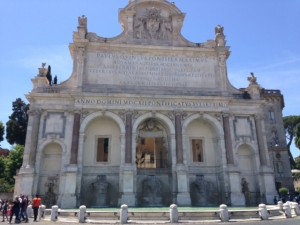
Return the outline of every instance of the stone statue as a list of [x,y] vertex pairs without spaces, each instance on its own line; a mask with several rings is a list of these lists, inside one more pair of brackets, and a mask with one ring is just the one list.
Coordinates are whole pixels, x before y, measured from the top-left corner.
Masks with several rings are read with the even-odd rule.
[[144,25],[145,22],[143,18],[138,18],[138,19],[134,27],[135,28],[137,28],[136,34],[136,38],[141,39],[145,39],[147,38]]
[[52,66],[48,65],[48,70],[46,76],[46,77],[48,81],[50,86],[52,86],[52,78],[51,71],[51,67]]
[[47,72],[47,71],[46,67],[45,69],[46,63],[42,63],[42,67],[41,68],[37,68],[39,69],[39,73],[38,76],[46,76]]
[[48,187],[47,193],[46,191],[44,199],[44,204],[45,204],[47,208],[51,208],[52,206],[56,204],[56,194],[54,192],[55,184],[50,182],[45,185]]
[[257,77],[253,75],[255,74],[253,72],[249,73],[252,75],[248,77],[247,78],[247,79],[250,83],[250,85],[258,85],[257,81]]
[[137,153],[136,154],[136,162],[139,169],[143,163],[144,163],[145,159],[144,155],[140,149],[139,149]]
[[163,39],[168,39],[167,32],[168,29],[171,33],[172,31],[172,27],[170,22],[163,20],[162,24],[161,25],[161,31],[160,38]]
[[46,63],[42,63],[42,66],[43,70],[46,65]]
[[151,39],[154,39],[158,31],[160,26],[160,22],[158,21],[159,13],[160,15],[160,10],[157,9],[153,7],[154,8],[148,9],[147,8],[149,17],[146,23],[146,26]]
[[225,36],[223,32],[224,30],[223,26],[219,25],[218,24],[215,28],[215,37],[216,45],[219,46],[225,46],[226,42],[225,40]]
[[57,83],[57,75],[55,75],[53,83],[54,84],[56,85]]
[[87,27],[87,17],[84,16],[86,15],[82,15],[82,17],[78,17],[78,26],[85,27]]
[[250,196],[249,186],[248,188],[249,183],[247,182],[245,178],[242,178],[241,183],[242,189],[242,193],[243,193],[245,197],[246,205],[250,205],[251,201]]
[[107,204],[107,192],[109,185],[109,184],[106,179],[106,175],[98,175],[97,177],[97,181],[94,183],[93,184],[94,188],[98,191],[98,194],[96,198],[97,199],[96,204],[96,206],[106,206]]

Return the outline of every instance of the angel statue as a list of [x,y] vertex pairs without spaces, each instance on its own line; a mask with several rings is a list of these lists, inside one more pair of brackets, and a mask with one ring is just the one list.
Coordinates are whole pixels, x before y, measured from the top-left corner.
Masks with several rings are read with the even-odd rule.
[[223,32],[224,31],[224,27],[220,25],[217,25],[215,28],[215,39],[217,46],[225,46],[226,43],[225,38],[226,37]]
[[257,81],[257,77],[253,75],[255,74],[253,72],[249,73],[252,75],[248,77],[247,78],[247,79],[250,83],[250,85],[258,85]]
[[172,31],[172,27],[170,22],[163,20],[162,24],[161,25],[161,39],[168,39],[167,35],[167,31],[168,29],[171,33]]
[[86,15],[82,15],[82,17],[78,17],[78,23],[80,27],[86,27],[87,25],[87,17],[84,16]]

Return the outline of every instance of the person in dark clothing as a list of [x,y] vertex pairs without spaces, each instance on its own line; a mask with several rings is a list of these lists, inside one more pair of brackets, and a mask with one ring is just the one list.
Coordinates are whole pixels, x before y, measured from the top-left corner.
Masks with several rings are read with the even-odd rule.
[[278,203],[277,198],[275,195],[273,200],[275,205],[277,205],[277,201]]
[[10,215],[10,219],[9,223],[11,223],[13,216],[14,214],[16,217],[16,223],[20,223],[19,215],[20,211],[20,209],[21,205],[19,199],[18,201],[18,196],[15,196],[15,200],[12,203],[12,214]]

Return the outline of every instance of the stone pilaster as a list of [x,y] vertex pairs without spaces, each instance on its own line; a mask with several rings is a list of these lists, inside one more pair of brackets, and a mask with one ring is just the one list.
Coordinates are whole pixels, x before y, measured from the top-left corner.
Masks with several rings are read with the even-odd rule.
[[34,168],[36,152],[37,150],[38,137],[40,121],[42,110],[31,110],[27,112],[29,116],[28,122],[26,139],[24,153],[23,163],[22,168]]
[[183,164],[183,154],[182,137],[182,127],[181,125],[182,111],[176,111],[174,112],[175,116],[175,127],[176,145],[176,150],[177,164]]
[[126,113],[126,122],[125,139],[125,163],[132,163],[132,119],[133,111],[131,110],[127,110]]
[[263,135],[263,130],[262,125],[263,115],[259,114],[257,114],[255,115],[255,119],[256,131],[258,144],[260,160],[261,166],[267,166],[267,155],[266,157],[267,152],[265,147]]
[[73,127],[71,151],[70,164],[77,164],[78,149],[79,139],[80,120],[80,112],[79,110],[75,110],[74,113],[74,120]]
[[233,151],[232,146],[232,142],[230,129],[230,125],[229,121],[230,113],[224,112],[222,116],[223,116],[223,124],[224,130],[225,144],[226,152],[227,164],[234,164]]

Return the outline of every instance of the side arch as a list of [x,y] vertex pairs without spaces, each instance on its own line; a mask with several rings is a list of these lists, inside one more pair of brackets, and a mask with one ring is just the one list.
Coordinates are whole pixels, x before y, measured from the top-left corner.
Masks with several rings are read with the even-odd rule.
[[194,119],[199,119],[199,118],[203,120],[208,122],[216,131],[218,131],[219,136],[224,136],[224,132],[223,128],[218,120],[212,116],[207,114],[201,115],[198,113],[193,115],[192,115],[185,120],[182,126],[182,134],[185,134],[186,132],[187,127],[191,121],[196,120]]
[[99,112],[95,112],[86,117],[82,122],[80,128],[80,133],[84,133],[89,123],[93,120],[98,117],[108,117],[114,120],[119,126],[121,133],[121,134],[125,134],[125,125],[123,121],[120,117],[113,113],[109,112],[102,113],[104,112],[101,111],[97,111]]

